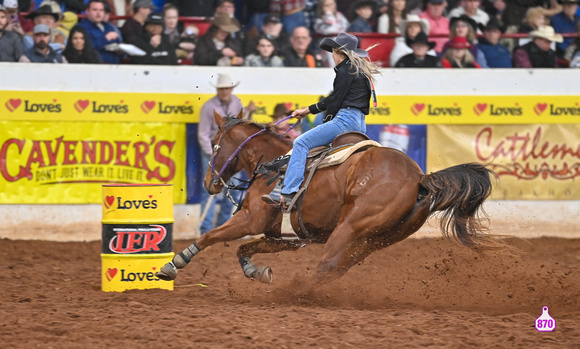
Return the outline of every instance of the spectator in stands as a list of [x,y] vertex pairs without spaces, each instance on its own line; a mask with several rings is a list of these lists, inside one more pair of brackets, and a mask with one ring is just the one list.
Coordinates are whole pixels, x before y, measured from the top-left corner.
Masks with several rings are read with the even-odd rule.
[[[519,28],[518,32],[528,34],[533,31],[536,30],[545,25],[547,25],[546,12],[544,8],[540,7],[530,7],[526,12],[525,18]],[[514,47],[522,46],[533,40],[529,37],[517,39],[517,45]],[[556,50],[556,45],[553,41],[550,47],[554,50]]]
[[475,61],[474,57],[469,50],[471,45],[465,37],[457,36],[453,38],[450,46],[444,53],[442,58],[441,63],[444,68],[481,68]]
[[413,52],[402,57],[395,65],[396,68],[441,68],[442,66],[437,56],[428,55],[427,52],[431,50],[435,47],[435,42],[429,41],[427,35],[423,32],[419,32],[413,41],[408,39],[407,45],[412,48]]
[[18,12],[18,0],[4,0],[3,5],[6,11],[7,17],[7,24],[4,30],[13,32],[19,35],[21,39],[25,34],[20,22],[20,18]]
[[112,24],[104,22],[105,12],[104,0],[91,0],[87,3],[86,18],[79,22],[78,25],[86,29],[88,36],[94,47],[99,52],[103,62],[109,64],[118,64],[120,61],[120,57],[116,52],[107,50],[107,45],[123,42],[122,40]]
[[512,58],[508,49],[499,43],[501,36],[504,31],[504,28],[496,17],[491,17],[486,26],[480,26],[483,32],[483,37],[479,39],[478,49],[484,54],[487,66],[490,68],[512,68]]
[[[444,35],[449,36],[449,21],[443,14],[447,5],[446,0],[428,0],[426,7],[426,10],[421,13],[418,17],[426,19],[429,23],[429,36],[436,35]],[[443,37],[438,38],[431,39],[436,42],[435,51],[440,54],[447,39]]]
[[373,30],[370,22],[374,14],[377,10],[378,6],[376,1],[372,0],[357,0],[352,4],[351,12],[354,13],[352,21],[348,29],[349,32],[363,32],[368,33],[373,32]]
[[243,53],[242,48],[239,42],[231,37],[230,33],[239,31],[240,29],[236,21],[227,14],[223,13],[216,13],[211,26],[206,33],[199,38],[194,54],[196,65],[242,66],[243,62]]
[[308,24],[306,19],[306,15],[304,11],[306,7],[305,0],[288,0],[284,1],[276,0],[270,0],[270,12],[279,15],[282,20],[283,28],[287,34],[292,33],[295,28],[303,26],[308,28]]
[[136,0],[133,4],[133,13],[132,17],[128,18],[125,22],[121,28],[121,34],[124,42],[131,43],[133,44],[135,40],[141,38],[145,22],[149,15],[153,11],[154,7],[152,0]]
[[[557,33],[576,33],[576,24],[580,21],[577,15],[579,0],[559,0],[559,2],[562,6],[562,11],[551,18],[551,25]],[[557,43],[557,47],[556,52],[558,57],[563,57],[567,48],[574,40],[574,38],[565,38],[562,43]]]
[[217,5],[218,0],[167,0],[167,3],[175,6],[179,9],[181,16],[194,17],[210,17],[214,15],[215,9]]
[[442,53],[444,53],[451,44],[454,38],[458,36],[465,37],[470,44],[470,52],[480,67],[484,68],[488,68],[485,57],[478,47],[478,42],[475,29],[476,22],[468,16],[464,14],[459,17],[450,18],[450,40],[444,44]]
[[163,18],[161,14],[157,13],[150,13],[145,22],[144,30],[142,32],[139,38],[134,39],[133,44],[147,53],[142,56],[132,56],[132,61],[134,64],[155,65],[177,65],[177,58],[174,47],[169,40],[168,36],[163,33]]
[[534,7],[543,7],[545,0],[533,0],[515,1],[505,0],[506,5],[502,15],[502,22],[506,27],[506,33],[517,33],[522,23],[526,13],[529,8]]
[[92,45],[85,28],[76,25],[71,31],[67,45],[63,51],[63,55],[69,63],[99,64],[103,62],[98,52]]
[[304,1],[305,5],[304,13],[305,15],[306,24],[305,26],[311,30],[313,29],[316,16],[316,13],[320,0],[306,0]]
[[33,30],[33,34],[34,46],[26,51],[20,58],[18,62],[33,63],[67,63],[67,59],[62,56],[62,54],[53,49],[49,46],[50,36],[50,28],[44,24],[36,24]]
[[341,32],[345,32],[349,27],[349,23],[345,16],[340,12],[337,11],[335,0],[321,0],[318,4],[316,12],[316,17],[314,23],[314,32],[325,35],[337,34]]
[[309,47],[312,40],[309,30],[305,27],[298,27],[293,30],[290,40],[292,46],[282,53],[284,66],[289,67],[309,67],[311,68],[323,66],[322,59],[311,51]]
[[275,41],[277,53],[284,52],[291,47],[290,39],[288,34],[283,31],[283,25],[281,21],[280,17],[274,14],[268,14],[264,19],[262,30],[258,37],[255,38],[248,36],[245,47],[244,52],[253,53],[257,44],[259,36],[264,36],[271,39]]
[[390,0],[390,2],[385,13],[379,16],[377,26],[377,32],[385,34],[389,33],[394,34],[404,34],[400,32],[400,24],[403,20],[407,19],[407,14],[408,12],[406,8],[407,2],[406,0]]
[[577,35],[573,42],[568,47],[564,55],[564,59],[568,61],[571,61],[573,57],[580,47],[580,22],[576,22],[576,35]]
[[[233,79],[227,74],[218,74],[217,80],[217,84],[210,83],[217,89],[217,94],[202,105],[200,112],[197,136],[200,148],[201,162],[205,173],[208,168],[212,153],[212,147],[211,142],[217,133],[218,129],[213,116],[214,111],[223,116],[237,116],[243,108],[240,98],[233,94],[233,89],[239,85],[239,82],[234,83]],[[219,227],[231,217],[233,205],[223,194],[216,195],[214,199],[210,200],[208,193],[203,187],[200,194],[202,212],[207,209],[207,213],[200,226],[200,232],[202,235],[215,227]],[[214,209],[216,205],[216,200],[220,207],[220,211],[217,218],[217,224],[213,225],[214,217]]]
[[70,34],[71,29],[77,24],[79,19],[77,14],[73,12],[69,11],[63,13],[62,17],[59,23],[58,29],[63,32],[66,36],[68,38]]
[[235,13],[236,9],[234,0],[219,0],[218,5],[215,13],[224,13],[230,16],[232,20],[240,29],[238,31],[230,33],[230,36],[239,43],[240,47],[244,48],[244,44],[246,43],[246,34],[237,18],[235,17]]
[[178,8],[171,4],[166,4],[163,8],[162,14],[164,23],[164,29],[163,33],[168,36],[169,40],[173,46],[177,48],[179,44],[181,37],[181,32],[179,29],[179,13]]
[[481,0],[463,0],[463,6],[460,6],[450,11],[447,17],[450,18],[459,17],[463,15],[469,16],[471,19],[475,21],[477,26],[475,28],[477,31],[479,28],[478,24],[486,25],[490,18],[488,14],[479,8],[481,3]]
[[556,54],[555,51],[550,48],[551,42],[559,43],[563,42],[563,38],[560,34],[556,34],[553,27],[549,26],[543,26],[536,30],[529,33],[532,41],[516,49],[513,53],[513,65],[517,68],[553,68],[557,66]]
[[[37,8],[39,9],[30,13],[25,17],[28,19],[32,19],[35,25],[40,24],[46,24],[50,29],[49,41],[50,45],[54,50],[61,51],[63,50],[66,44],[66,36],[61,30],[57,29],[61,14],[60,9],[49,4],[47,4]],[[32,32],[28,32],[23,38],[24,49],[29,50],[35,43]]]
[[280,57],[276,55],[276,49],[275,42],[271,39],[263,36],[258,39],[257,45],[255,49],[255,53],[246,56],[244,62],[244,66],[257,67],[283,67],[284,63]]
[[[292,113],[288,108],[285,103],[278,103],[275,107],[272,115],[271,115],[273,124],[277,124],[275,126],[277,132],[290,140],[293,141],[300,135],[294,128],[289,130],[290,126],[287,120],[280,122],[283,119],[292,114]],[[291,105],[293,103],[288,103]]]
[[186,59],[193,60],[199,32],[199,28],[192,24],[188,24],[184,29],[179,40],[176,52],[178,59]]
[[[407,19],[401,21],[399,30],[402,34],[402,36],[396,38],[394,47],[390,55],[390,66],[394,67],[398,60],[405,55],[413,53],[413,49],[406,43],[413,41],[420,32],[427,34],[429,31],[429,22],[425,19],[421,18],[417,15],[413,14],[408,14]],[[432,49],[426,53],[433,56],[437,56],[437,53]]]
[[24,53],[24,52],[19,35],[14,32],[5,30],[10,20],[8,14],[8,10],[2,5],[0,5],[0,62],[17,62]]

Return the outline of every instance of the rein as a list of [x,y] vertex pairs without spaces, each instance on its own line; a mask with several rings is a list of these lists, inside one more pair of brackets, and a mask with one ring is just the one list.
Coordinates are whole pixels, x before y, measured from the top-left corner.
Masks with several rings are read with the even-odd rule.
[[[248,187],[242,189],[237,186],[229,186],[223,181],[222,176],[228,166],[246,144],[253,139],[267,130],[267,128],[265,128],[252,135],[242,142],[238,147],[227,160],[222,167],[219,173],[216,173],[215,167],[215,163],[218,153],[221,148],[219,144],[214,146],[211,163],[211,167],[212,177],[214,180],[214,186],[221,182],[224,187],[228,189],[226,196],[233,204],[237,205],[233,200],[229,194],[229,189],[240,190],[244,190]],[[290,126],[282,135],[287,133],[297,125],[301,123],[302,119],[299,119],[296,123]],[[274,125],[281,123],[291,118],[292,116],[291,114],[275,123]],[[221,144],[221,136],[219,142]]]

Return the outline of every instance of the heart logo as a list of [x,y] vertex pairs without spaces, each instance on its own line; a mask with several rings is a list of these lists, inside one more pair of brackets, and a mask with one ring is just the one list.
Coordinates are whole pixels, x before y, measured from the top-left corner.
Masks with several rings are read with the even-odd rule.
[[423,108],[424,110],[425,104],[423,103],[416,103],[411,107],[411,111],[416,115],[417,115],[422,112]]
[[487,104],[485,103],[479,103],[473,107],[474,111],[477,115],[479,115],[485,111],[487,107]]
[[80,113],[84,111],[88,106],[90,102],[89,100],[78,100],[74,105],[75,109]]
[[106,196],[104,203],[106,209],[109,209],[113,203],[115,198],[114,196]]
[[156,103],[155,101],[144,101],[141,105],[141,109],[146,113],[148,113],[155,107]]
[[118,269],[116,268],[108,268],[107,273],[106,271],[106,276],[109,282],[110,281],[117,275]]
[[538,103],[534,108],[535,113],[538,115],[542,114],[545,110],[547,107],[547,103]]
[[22,101],[20,100],[22,99],[11,99],[7,101],[5,105],[7,109],[11,112],[12,112],[20,106]]

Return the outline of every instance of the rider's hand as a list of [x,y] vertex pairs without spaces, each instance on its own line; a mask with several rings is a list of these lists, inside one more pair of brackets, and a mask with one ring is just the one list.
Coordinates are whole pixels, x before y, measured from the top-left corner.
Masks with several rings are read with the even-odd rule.
[[292,116],[298,119],[301,119],[309,114],[310,112],[308,107],[306,107],[304,108],[295,110],[292,114]]

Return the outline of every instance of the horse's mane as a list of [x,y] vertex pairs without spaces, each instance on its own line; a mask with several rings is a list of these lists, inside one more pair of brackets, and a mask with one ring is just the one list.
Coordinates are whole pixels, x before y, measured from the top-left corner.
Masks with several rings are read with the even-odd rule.
[[291,145],[293,143],[286,138],[280,136],[275,127],[273,123],[263,124],[257,123],[250,120],[241,118],[233,117],[224,117],[225,121],[223,128],[223,132],[227,132],[229,130],[238,125],[251,125],[255,126],[261,130],[266,128],[266,133],[271,135]]

